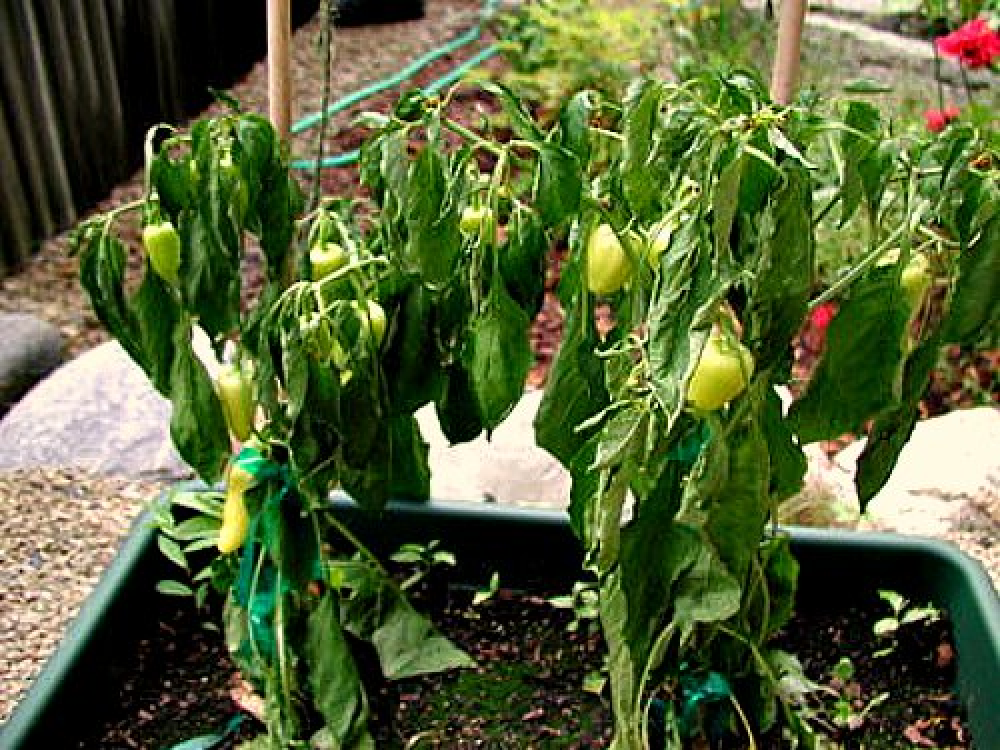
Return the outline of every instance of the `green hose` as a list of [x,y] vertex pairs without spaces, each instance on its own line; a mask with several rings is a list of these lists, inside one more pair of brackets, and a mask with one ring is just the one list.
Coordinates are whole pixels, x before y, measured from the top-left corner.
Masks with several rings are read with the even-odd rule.
[[[471,58],[421,89],[425,94],[430,95],[435,93],[457,81],[469,71],[499,52],[499,47],[495,45],[490,45]],[[347,166],[356,162],[360,155],[360,149],[355,149],[348,152],[322,159],[319,163],[319,168],[333,168]],[[318,166],[315,159],[299,159],[291,162],[290,166],[295,169],[314,169]]]
[[477,25],[445,45],[435,49],[419,58],[400,71],[343,97],[330,105],[325,112],[317,112],[307,116],[292,125],[291,133],[296,134],[315,126],[325,118],[350,107],[380,92],[396,86],[414,75],[435,60],[460,48],[478,39],[480,34],[480,27]]
[[498,0],[485,0],[481,16],[481,20],[464,33],[443,45],[430,51],[414,61],[401,71],[375,82],[344,97],[328,106],[324,112],[319,112],[308,115],[292,125],[291,133],[296,134],[315,126],[324,119],[380,92],[396,86],[417,73],[432,62],[477,40],[481,36],[483,21],[494,14]]
[[[417,73],[432,62],[477,40],[482,32],[482,20],[467,31],[445,44],[421,56],[398,72],[345,96],[328,106],[325,111],[308,115],[292,125],[291,134],[297,134],[317,125],[325,119],[376,94],[399,85]],[[431,83],[422,90],[427,94],[433,94],[458,80],[467,72],[499,52],[497,45],[491,45]],[[357,149],[322,159],[318,165],[322,168],[343,167],[354,163],[359,159],[360,151]],[[292,162],[290,166],[296,169],[316,169],[316,160],[300,159]],[[498,0],[485,0],[481,19],[489,18],[495,11]]]

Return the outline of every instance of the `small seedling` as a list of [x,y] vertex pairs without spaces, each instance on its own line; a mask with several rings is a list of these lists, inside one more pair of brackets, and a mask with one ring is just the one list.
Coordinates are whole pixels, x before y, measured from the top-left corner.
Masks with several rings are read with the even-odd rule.
[[426,577],[433,568],[440,566],[456,566],[456,559],[453,553],[439,548],[439,540],[433,540],[426,544],[408,543],[401,546],[391,557],[393,561],[402,564],[415,566],[415,570],[400,584],[400,588],[404,590],[410,589]]
[[873,627],[873,632],[878,639],[889,639],[888,645],[874,652],[873,656],[880,657],[890,654],[898,644],[897,635],[902,626],[921,622],[928,624],[938,621],[941,615],[940,610],[930,605],[922,606],[912,606],[908,600],[897,592],[886,590],[879,590],[878,594],[890,607],[892,614],[877,621]]
[[595,627],[599,616],[598,601],[598,595],[596,584],[578,581],[572,587],[571,594],[552,597],[548,600],[551,605],[561,609],[573,609],[573,619],[567,626],[568,632],[577,632],[582,624],[587,623],[589,627]]
[[499,589],[499,572],[494,572],[486,588],[477,589],[473,597],[472,606],[477,607],[493,598]]
[[852,661],[846,657],[842,657],[831,671],[831,694],[835,696],[832,707],[832,721],[835,726],[851,731],[859,730],[873,709],[885,702],[891,695],[887,692],[880,693],[867,702],[859,709],[862,700],[860,686],[854,681],[855,669]]

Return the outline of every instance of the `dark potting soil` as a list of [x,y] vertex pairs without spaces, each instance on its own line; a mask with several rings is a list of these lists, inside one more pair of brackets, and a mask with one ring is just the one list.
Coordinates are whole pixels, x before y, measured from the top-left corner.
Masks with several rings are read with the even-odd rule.
[[[571,633],[572,615],[540,598],[501,590],[491,599],[473,608],[468,591],[454,591],[430,611],[441,629],[475,658],[479,668],[392,683],[371,698],[378,749],[483,748],[520,750],[524,748],[585,749],[607,747],[612,724],[606,698],[583,690],[585,677],[600,673],[604,646],[587,620]],[[885,750],[916,747],[969,748],[969,737],[963,725],[962,710],[951,691],[955,659],[947,619],[904,625],[894,636],[873,640],[874,622],[888,613],[884,603],[873,596],[871,602],[836,615],[819,613],[798,616],[780,640],[780,646],[798,655],[810,678],[832,690],[814,705],[819,716],[833,729],[834,746],[849,750]],[[207,630],[189,602],[165,614],[154,637],[142,640],[136,652],[114,667],[121,675],[118,702],[104,726],[75,745],[81,750],[165,749],[192,737],[218,731],[241,712],[232,695],[239,683],[218,631]],[[261,730],[261,725],[247,715],[237,734],[216,747],[227,750]],[[855,674],[845,680],[833,676],[835,664],[848,658]],[[760,750],[778,750],[785,747],[778,736],[757,739]],[[887,654],[873,658],[873,651],[890,648]]]

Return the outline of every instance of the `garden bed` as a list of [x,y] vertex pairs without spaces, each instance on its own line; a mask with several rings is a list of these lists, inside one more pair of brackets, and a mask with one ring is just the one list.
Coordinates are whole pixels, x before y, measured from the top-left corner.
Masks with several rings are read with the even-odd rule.
[[[373,700],[376,747],[390,749],[541,747],[583,750],[608,746],[612,724],[606,698],[582,690],[588,676],[599,675],[604,650],[600,637],[591,633],[592,621],[584,621],[577,632],[568,632],[573,614],[553,607],[545,596],[501,590],[488,601],[473,607],[471,589],[459,586],[438,597],[431,615],[448,635],[476,659],[479,668],[388,684]],[[834,727],[839,746],[887,750],[912,742],[940,748],[969,748],[969,734],[958,699],[952,691],[955,656],[947,620],[905,627],[890,654],[873,658],[872,628],[887,605],[873,596],[864,605],[839,614],[817,611],[800,614],[780,638],[780,644],[803,659],[807,675],[833,692],[817,696],[816,712]],[[191,737],[216,732],[240,715],[244,722],[230,740],[252,736],[261,726],[239,706],[255,706],[227,658],[220,634],[206,629],[187,601],[173,608],[167,602],[154,634],[110,668],[120,679],[114,714],[91,736],[73,745],[80,750],[110,750],[121,747],[167,747]],[[833,675],[843,658],[851,662],[856,676],[846,680]],[[784,748],[779,736],[767,736],[757,745],[763,750]]]
[[[582,691],[583,676],[599,667],[601,651],[594,637],[566,634],[571,614],[544,601],[549,594],[566,592],[579,575],[579,551],[562,514],[497,507],[435,503],[430,506],[399,507],[379,522],[378,537],[371,537],[376,553],[385,553],[403,540],[423,542],[436,538],[460,560],[461,579],[447,571],[428,580],[454,584],[449,595],[432,598],[443,627],[485,666],[499,668],[492,678],[474,671],[402,683],[374,701],[378,713],[396,718],[386,725],[386,743],[406,740],[427,731],[424,747],[589,747],[570,742],[588,731],[595,742],[604,736],[604,702]],[[792,550],[803,565],[798,610],[804,615],[821,614],[825,619],[788,627],[785,646],[799,652],[811,677],[829,684],[829,667],[843,657],[852,659],[862,688],[844,687],[856,714],[880,692],[921,698],[893,718],[886,704],[874,708],[862,724],[901,746],[906,735],[938,736],[940,747],[962,747],[970,733],[983,748],[1000,738],[1000,727],[991,709],[995,682],[1000,672],[1000,613],[995,592],[980,568],[943,544],[887,535],[795,530]],[[152,736],[156,722],[169,726],[164,743],[222,729],[240,709],[235,699],[251,706],[224,652],[221,635],[203,629],[189,601],[159,596],[153,590],[154,581],[174,573],[154,545],[152,530],[144,526],[133,534],[82,620],[72,630],[60,656],[0,738],[4,750],[27,750],[57,746],[100,749],[159,746]],[[870,683],[873,621],[890,611],[874,592],[882,586],[907,596],[916,606],[931,602],[952,613],[951,636],[944,623],[904,627],[892,653],[873,662],[880,676]],[[529,744],[454,744],[454,726],[467,732],[506,731],[504,727],[530,727]],[[496,571],[504,588],[479,607],[470,606],[471,586],[482,587]],[[504,700],[499,712],[481,706],[480,698],[495,692],[496,680],[504,680],[505,696],[518,695],[519,705]],[[960,732],[951,717],[960,716],[951,689],[956,686],[969,711]],[[357,532],[369,537],[376,529],[341,505]],[[453,701],[447,708],[414,708],[424,695]],[[107,705],[123,709],[103,730],[94,728],[95,717],[106,716]],[[508,689],[514,676],[525,679],[523,690]],[[504,589],[530,592],[527,598],[513,599]],[[526,655],[535,668],[513,667]],[[253,733],[255,724],[248,719],[239,731]],[[544,559],[523,551],[546,549]],[[517,538],[519,551],[513,554],[508,540]],[[809,634],[805,641],[791,640],[796,632]]]

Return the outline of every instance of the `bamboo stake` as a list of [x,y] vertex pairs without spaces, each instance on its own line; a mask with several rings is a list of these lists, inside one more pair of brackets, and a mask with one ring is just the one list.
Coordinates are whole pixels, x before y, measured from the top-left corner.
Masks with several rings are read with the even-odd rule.
[[774,101],[779,104],[789,104],[795,93],[799,71],[802,33],[806,9],[805,0],[782,0],[781,4],[778,31],[777,47],[771,81],[771,94]]
[[269,115],[273,125],[283,138],[289,136],[291,119],[291,78],[289,52],[290,48],[291,30],[290,0],[267,0],[267,19]]

